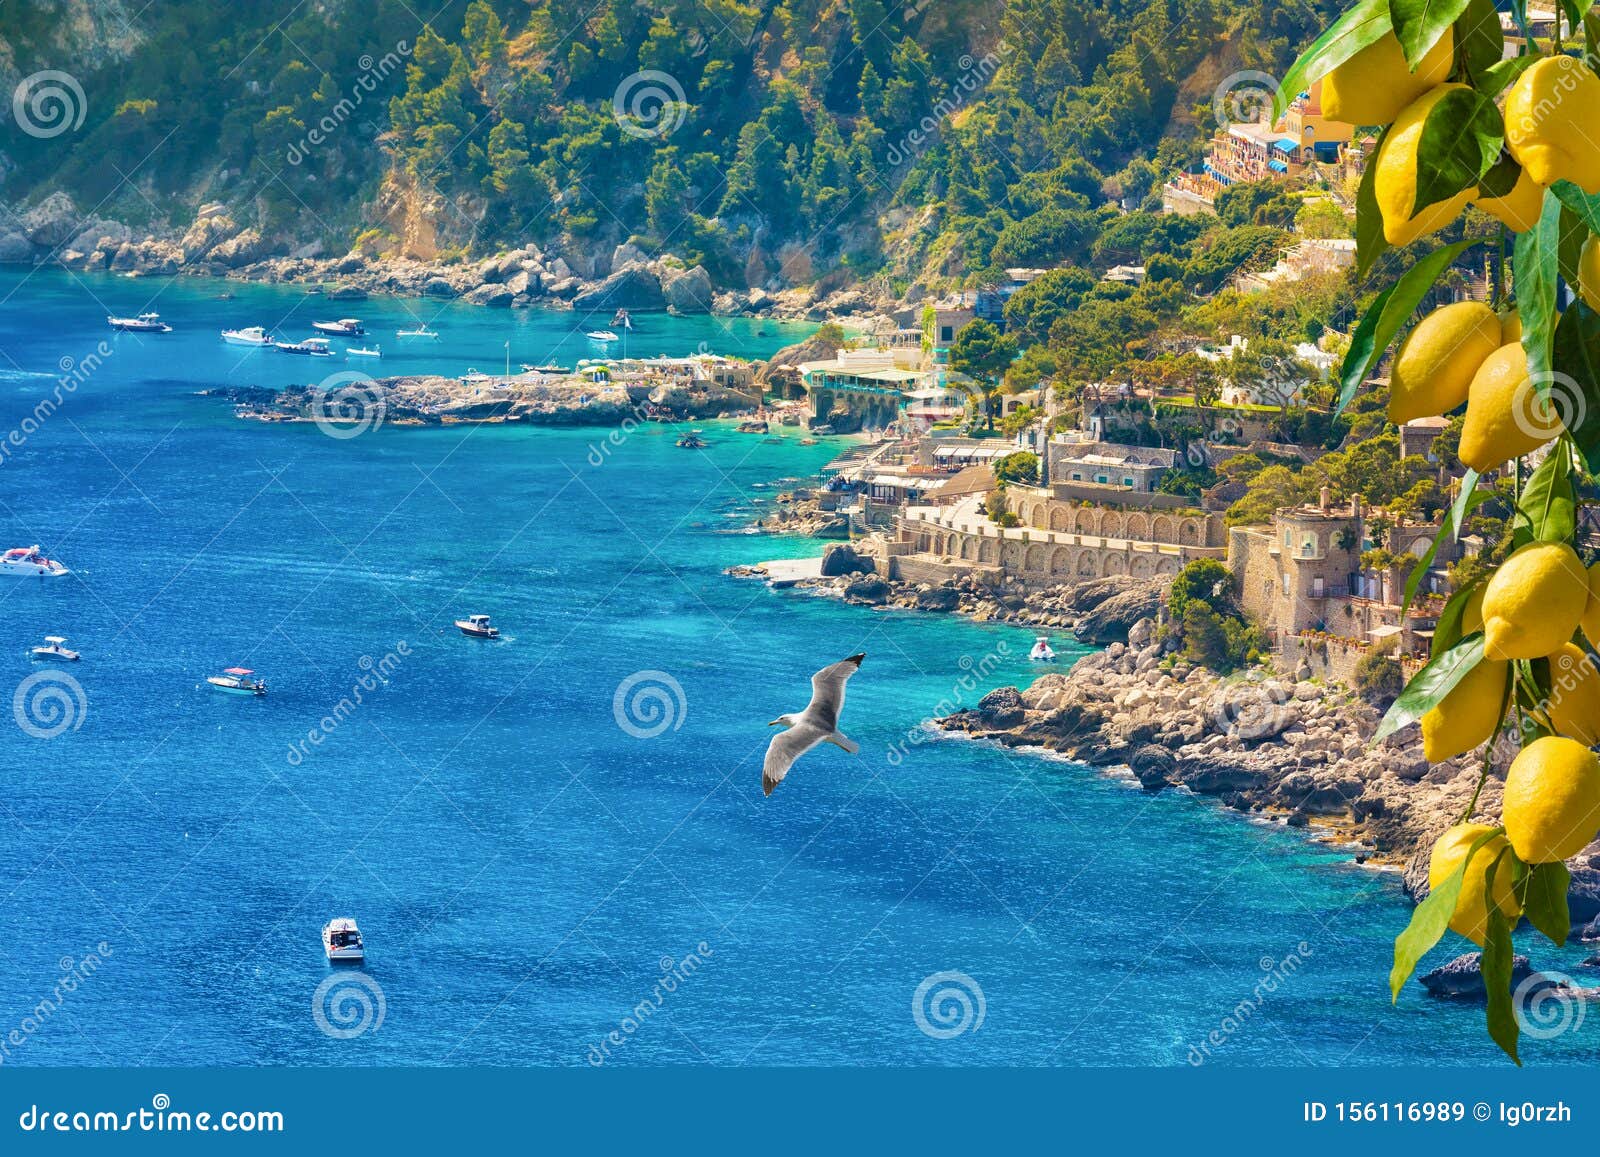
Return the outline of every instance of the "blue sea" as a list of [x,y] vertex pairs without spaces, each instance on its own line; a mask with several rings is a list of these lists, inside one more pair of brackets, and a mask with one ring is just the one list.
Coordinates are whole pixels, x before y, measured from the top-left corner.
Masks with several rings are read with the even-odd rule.
[[[386,350],[381,372],[495,370],[503,363],[595,356],[580,334],[605,318],[383,300],[333,308],[295,288],[7,271],[0,278],[0,545],[39,545],[73,569],[61,580],[11,580],[0,600],[0,753],[0,1063],[34,1065],[1333,1065],[1497,1063],[1478,1010],[1428,1000],[1414,984],[1394,1009],[1385,991],[1391,939],[1408,917],[1396,877],[1355,867],[1349,854],[1176,792],[1151,797],[1106,772],[925,732],[927,717],[1029,677],[1029,631],[902,612],[873,612],[725,576],[727,566],[819,550],[823,544],[739,533],[783,488],[811,475],[843,445],[771,444],[712,422],[703,452],[676,449],[672,430],[392,429],[340,440],[309,426],[242,423],[204,387],[306,381],[327,364],[223,346],[219,329],[255,323],[304,337],[314,317],[359,314]],[[770,718],[804,706],[813,669],[861,650],[842,724],[861,754],[821,747],[768,799],[759,780]],[[779,323],[640,316],[628,352],[766,355],[808,331]],[[370,952],[364,968],[329,968],[318,931],[334,915],[358,919]],[[1523,1048],[1533,1063],[1593,1060],[1593,1024]],[[160,338],[109,334],[104,316],[154,307],[178,329]],[[256,670],[271,689],[262,699],[218,695],[204,678],[236,664]],[[43,635],[64,634],[84,659],[59,669],[27,660]],[[442,334],[424,353],[404,354],[390,334],[422,319]],[[460,637],[452,619],[490,613],[505,635],[491,644]],[[30,417],[67,376],[76,384],[41,422]],[[1540,961],[1576,971],[1581,952],[1537,949]]]

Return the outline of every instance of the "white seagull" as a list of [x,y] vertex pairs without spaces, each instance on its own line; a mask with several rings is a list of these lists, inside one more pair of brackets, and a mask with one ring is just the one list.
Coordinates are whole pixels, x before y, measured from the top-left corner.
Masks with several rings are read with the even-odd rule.
[[845,696],[846,682],[859,668],[865,656],[862,652],[826,667],[812,676],[812,698],[806,709],[797,716],[784,713],[767,725],[788,728],[774,737],[768,746],[763,765],[763,793],[769,796],[801,755],[823,742],[830,742],[853,755],[859,751],[858,745],[838,731],[838,722]]

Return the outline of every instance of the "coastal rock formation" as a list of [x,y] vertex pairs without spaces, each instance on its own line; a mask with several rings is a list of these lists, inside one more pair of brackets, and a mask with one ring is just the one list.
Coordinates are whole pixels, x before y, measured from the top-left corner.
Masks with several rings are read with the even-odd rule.
[[573,309],[580,311],[602,311],[623,308],[644,312],[663,310],[666,304],[660,281],[647,267],[630,266],[610,275],[597,286],[579,293],[573,300]]
[[[1418,977],[1419,981],[1433,996],[1481,1001],[1486,998],[1486,991],[1480,968],[1481,952],[1470,952],[1456,957],[1446,963]],[[1511,983],[1513,987],[1520,985],[1533,975],[1529,959],[1526,955],[1513,955]],[[1548,987],[1571,988],[1567,983],[1551,979]]]
[[859,554],[852,545],[846,543],[832,546],[823,554],[821,565],[821,574],[825,577],[835,577],[859,574],[873,574],[875,569],[873,561]]
[[1095,645],[1129,641],[1129,632],[1137,622],[1154,617],[1164,604],[1170,584],[1170,580],[1132,585],[1097,602],[1076,624],[1073,632],[1080,642]]
[[714,289],[709,274],[702,266],[697,265],[687,270],[668,269],[663,272],[660,282],[665,301],[670,310],[679,314],[703,314],[711,312],[714,304]]

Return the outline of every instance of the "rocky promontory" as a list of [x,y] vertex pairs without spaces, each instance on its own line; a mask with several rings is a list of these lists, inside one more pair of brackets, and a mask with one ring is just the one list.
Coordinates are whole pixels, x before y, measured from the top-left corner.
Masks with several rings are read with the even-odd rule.
[[[1163,640],[1154,620],[1140,619],[1129,631],[1128,640],[1081,659],[1068,671],[1044,674],[1026,688],[1002,687],[973,707],[939,720],[940,727],[1015,747],[1042,747],[1098,767],[1125,767],[1151,792],[1176,787],[1219,799],[1229,808],[1298,827],[1317,828],[1357,849],[1358,860],[1404,867],[1407,890],[1416,899],[1426,894],[1426,855],[1435,837],[1456,821],[1471,800],[1481,764],[1476,754],[1431,766],[1424,758],[1418,728],[1405,729],[1378,745],[1370,740],[1382,715],[1376,707],[1338,686],[1283,677],[1264,665],[1223,677],[1184,660],[1174,639]],[[1600,915],[1600,843],[1571,860],[1573,926],[1585,925]],[[1476,818],[1492,822],[1499,812],[1502,780],[1491,773],[1479,797]],[[1494,765],[1503,770],[1512,753],[1508,748]]]

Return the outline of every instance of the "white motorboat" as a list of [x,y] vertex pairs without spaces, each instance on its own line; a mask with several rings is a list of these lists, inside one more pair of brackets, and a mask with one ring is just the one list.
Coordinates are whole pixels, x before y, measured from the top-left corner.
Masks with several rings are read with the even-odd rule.
[[358,319],[346,318],[335,321],[316,321],[312,322],[312,328],[318,332],[338,337],[347,337],[364,336],[367,331]]
[[0,557],[0,573],[26,576],[57,577],[71,573],[64,565],[57,561],[48,558],[40,552],[40,547],[36,545],[28,548],[14,548],[6,551]]
[[298,342],[274,342],[275,348],[286,353],[305,356],[326,357],[331,355],[328,339],[322,338],[308,338]]
[[258,696],[267,694],[265,681],[252,678],[254,672],[250,669],[234,667],[226,669],[223,674],[207,677],[206,682],[217,690],[228,694]]
[[410,330],[403,329],[395,331],[397,338],[425,338],[436,339],[440,335],[435,331],[429,330],[426,325],[421,324]]
[[620,340],[618,335],[614,332],[610,330],[598,330],[587,332],[585,336],[590,340],[601,343],[605,343],[614,342]]
[[360,932],[355,920],[351,918],[333,918],[322,928],[322,938],[328,962],[351,962],[358,963],[364,961],[364,946]]
[[1036,637],[1036,641],[1028,656],[1031,661],[1040,662],[1054,662],[1057,657],[1049,642],[1049,636],[1042,635]]
[[66,637],[58,636],[45,636],[45,645],[33,647],[29,653],[34,661],[55,661],[76,662],[81,658],[79,653],[65,647]]
[[499,637],[499,629],[491,625],[489,615],[470,615],[467,619],[454,621],[454,625],[465,635],[469,637],[485,639],[495,639]]
[[111,328],[120,332],[163,333],[172,332],[172,327],[161,321],[158,314],[154,312],[146,312],[133,317],[118,317],[108,316],[107,321]]
[[274,338],[262,327],[255,326],[234,330],[224,330],[221,335],[224,341],[230,344],[261,348],[270,346],[274,344]]
[[363,347],[347,348],[345,357],[350,358],[362,357],[369,358],[379,358],[382,356],[381,351],[381,347],[375,346],[370,349]]
[[458,378],[463,384],[470,384],[479,385],[490,382],[492,380],[490,376],[474,368],[469,368],[467,373]]

